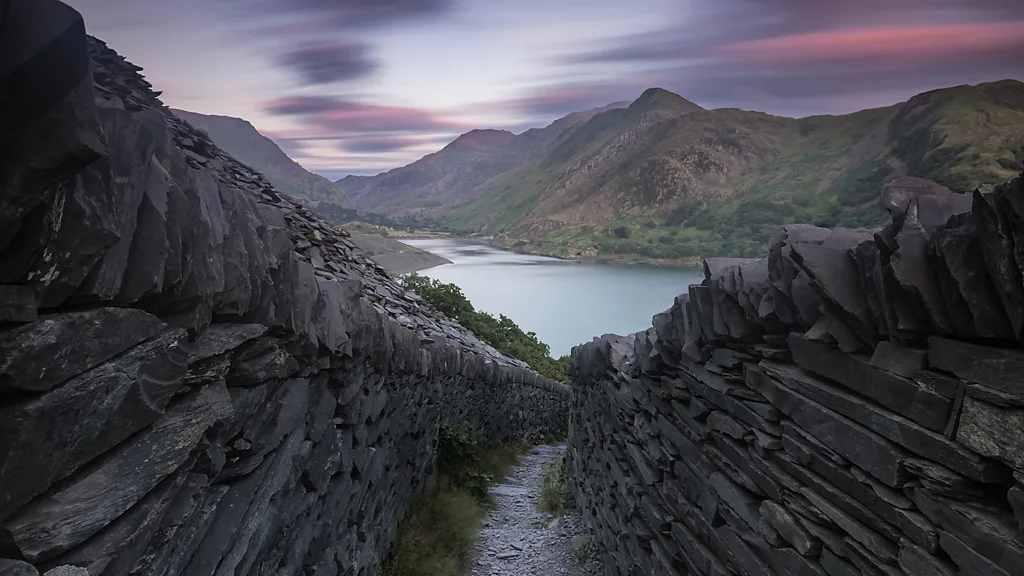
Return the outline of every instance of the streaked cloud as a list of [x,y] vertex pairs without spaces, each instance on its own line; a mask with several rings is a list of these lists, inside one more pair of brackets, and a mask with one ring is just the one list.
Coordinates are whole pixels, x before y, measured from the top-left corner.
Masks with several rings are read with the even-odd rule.
[[369,57],[369,47],[364,44],[333,44],[320,43],[316,44],[307,44],[286,52],[280,55],[280,63],[298,74],[305,83],[314,85],[331,83],[355,79],[371,75],[379,65]]
[[67,0],[86,15],[87,28],[142,67],[170,105],[199,112],[244,117],[266,131],[305,167],[336,176],[341,171],[373,173],[411,162],[474,128],[524,129],[544,125],[567,114],[638,97],[647,87],[662,86],[707,108],[737,107],[793,116],[843,112],[893,104],[919,92],[953,85],[1024,77],[1024,0],[667,0],[517,0],[203,0]]

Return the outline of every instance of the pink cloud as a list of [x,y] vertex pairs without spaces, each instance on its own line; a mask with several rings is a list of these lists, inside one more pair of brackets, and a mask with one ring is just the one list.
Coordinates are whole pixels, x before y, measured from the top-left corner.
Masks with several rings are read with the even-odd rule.
[[1002,50],[1019,47],[1024,51],[1024,21],[951,25],[858,28],[833,30],[764,39],[727,45],[712,50],[712,54],[751,61],[773,62],[782,61],[796,62],[821,61],[863,61],[897,59],[918,60]]

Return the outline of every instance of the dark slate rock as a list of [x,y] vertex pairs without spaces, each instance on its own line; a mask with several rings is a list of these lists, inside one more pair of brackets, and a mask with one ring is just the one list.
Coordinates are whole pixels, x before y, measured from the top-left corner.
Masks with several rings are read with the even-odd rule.
[[905,416],[934,431],[943,431],[948,422],[952,405],[952,398],[941,395],[908,378],[902,377],[872,365],[867,358],[845,354],[818,343],[812,342],[794,333],[789,339],[789,345],[795,362],[806,370],[833,380],[897,413]]
[[876,347],[871,357],[870,364],[874,367],[879,368],[895,375],[907,378],[911,378],[926,365],[927,354],[926,350],[898,346],[887,341],[882,341]]
[[874,556],[885,562],[895,562],[898,554],[898,549],[895,544],[820,496],[808,488],[803,488],[799,492],[844,531],[867,548]]
[[17,389],[39,392],[46,391],[159,333],[163,326],[157,318],[140,310],[109,308],[52,315],[33,323],[0,333],[0,349],[7,351],[0,360],[0,390]]
[[947,560],[928,553],[927,551],[911,542],[905,539],[900,541],[900,550],[898,560],[898,566],[909,576],[957,576],[957,568]]
[[1013,332],[1000,298],[986,266],[979,241],[976,220],[973,213],[952,218],[946,228],[935,235],[928,250],[929,260],[936,275],[954,331],[958,336],[969,338],[1013,339]]
[[965,501],[981,501],[988,491],[989,486],[972,481],[962,475],[929,460],[917,458],[911,458],[906,461],[906,468],[916,476],[923,487],[933,494]]
[[1024,436],[1020,432],[1024,427],[1024,409],[1000,407],[968,396],[964,399],[962,412],[956,435],[956,440],[977,453],[1006,462],[1018,469],[1024,469]]
[[821,541],[814,537],[782,506],[770,500],[766,500],[761,504],[760,511],[765,521],[779,532],[782,537],[788,542],[802,555],[817,557],[821,552],[822,547]]
[[975,191],[973,197],[973,213],[977,223],[978,238],[982,254],[990,276],[1000,297],[1014,335],[1019,341],[1024,334],[1024,279],[1021,272],[1022,260],[1020,251],[1024,249],[1018,241],[1022,223],[1021,199],[1024,195],[1024,178],[1018,177],[989,191],[980,189]]
[[934,195],[912,199],[905,213],[896,241],[897,248],[890,258],[891,273],[896,284],[904,293],[904,301],[921,310],[929,320],[932,328],[940,333],[950,333],[953,327],[946,309],[946,303],[933,268],[929,264],[927,253],[931,237],[953,216],[970,210],[970,197],[966,195],[946,194]]
[[1018,376],[1024,372],[1024,351],[983,346],[939,337],[929,338],[929,364],[934,368],[953,374],[966,381],[973,382],[1016,396],[1024,397],[1024,381]]
[[759,367],[749,364],[745,366],[745,380],[752,388],[760,392],[774,405],[830,448],[859,465],[887,485],[900,488],[909,477],[902,463],[909,456],[905,450],[855,422],[794,391],[768,375]]
[[36,321],[38,317],[35,295],[30,287],[22,285],[0,285],[0,322],[24,323]]
[[794,246],[792,254],[794,259],[807,274],[820,297],[839,318],[850,327],[865,344],[869,344],[878,339],[874,331],[874,323],[859,283],[857,267],[848,254],[848,246],[829,247],[803,244]]
[[1007,493],[1007,499],[1012,509],[1017,520],[1018,528],[1024,533],[1024,489],[1018,481]]
[[161,482],[140,501],[82,545],[56,559],[55,563],[89,567],[90,573],[99,576],[127,574],[140,558],[157,530],[166,512],[188,477],[187,470],[191,466],[187,463]]
[[823,549],[820,559],[820,562],[824,570],[831,576],[861,576],[860,570],[828,549]]
[[942,532],[940,539],[943,548],[961,570],[957,573],[961,576],[1016,576],[1023,573],[1020,568],[1007,570],[980,554],[973,548],[960,539],[947,532]]
[[0,559],[0,576],[39,576],[39,572],[36,568],[29,564],[18,560]]
[[5,522],[0,530],[4,541],[29,561],[37,562],[49,559],[80,544],[133,506],[183,463],[210,425],[230,415],[230,401],[224,388],[210,386],[195,392],[173,404],[164,417],[149,429],[135,442],[125,444],[105,454],[101,462],[44,497],[34,501]]
[[[903,220],[906,212],[913,200],[924,197],[933,196],[948,197],[955,194],[947,188],[929,180],[906,176],[902,176],[886,182],[881,193],[881,201],[883,206],[889,213],[893,221]],[[968,204],[967,209],[971,208]]]
[[[999,482],[1005,479],[1005,470],[997,463],[982,457],[945,437],[829,384],[811,377],[798,368],[763,361],[760,365],[767,374],[780,380],[791,389],[798,392],[863,425],[881,435],[915,453],[932,459],[971,478],[984,482]],[[885,483],[889,483],[883,478],[878,478]],[[871,468],[861,466],[867,471]]]
[[902,571],[894,564],[882,562],[865,546],[851,537],[848,536],[844,538],[844,552],[847,559],[863,574],[871,576],[904,576]]
[[[1009,515],[1000,514],[964,503],[935,496],[922,489],[918,488],[911,491],[912,498],[924,514],[942,528],[944,532],[940,536],[940,543],[962,570],[979,565],[995,565],[1010,574],[1024,574],[1024,547],[1021,543],[1015,520]],[[946,532],[957,540],[951,548]],[[975,571],[976,574],[998,574],[1000,571],[993,572]],[[963,548],[971,550],[973,554],[962,554],[961,543]]]
[[185,372],[184,355],[176,346],[185,334],[179,330],[169,330],[162,335],[138,346],[113,361],[98,366],[72,379],[62,386],[45,394],[0,409],[0,453],[4,465],[0,469],[0,517],[5,517],[56,481],[69,475],[80,467],[159,418],[173,395],[178,391]]

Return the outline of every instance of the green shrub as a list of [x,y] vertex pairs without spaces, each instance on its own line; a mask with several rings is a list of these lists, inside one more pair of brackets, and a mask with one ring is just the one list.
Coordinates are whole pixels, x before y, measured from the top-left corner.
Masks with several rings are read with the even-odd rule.
[[623,239],[628,239],[631,233],[630,229],[626,226],[619,226],[613,230],[613,234],[617,237]]
[[459,287],[450,283],[442,283],[438,280],[412,273],[403,277],[402,281],[405,286],[420,295],[427,303],[458,322],[479,338],[505,354],[525,362],[538,372],[547,377],[564,382],[568,380],[569,357],[565,356],[555,359],[550,356],[550,347],[539,340],[534,332],[525,332],[510,319],[502,314],[497,318],[485,312],[476,311]]

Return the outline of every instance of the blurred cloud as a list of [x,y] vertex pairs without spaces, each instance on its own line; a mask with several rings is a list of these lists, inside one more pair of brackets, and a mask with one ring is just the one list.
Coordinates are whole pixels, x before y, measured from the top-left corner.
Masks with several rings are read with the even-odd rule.
[[376,70],[377,64],[368,57],[369,47],[363,44],[308,44],[281,54],[280,61],[282,65],[293,70],[308,84],[325,84],[354,79],[370,75]]
[[170,104],[195,111],[243,117],[266,129],[298,162],[322,172],[374,173],[416,160],[472,128],[522,129],[544,126],[564,115],[635,98],[652,85],[666,88],[707,108],[737,107],[793,116],[843,112],[893,104],[920,92],[952,85],[1024,77],[1024,0],[647,0],[519,0],[505,4],[487,0],[67,0],[85,14],[88,28],[142,67]]

